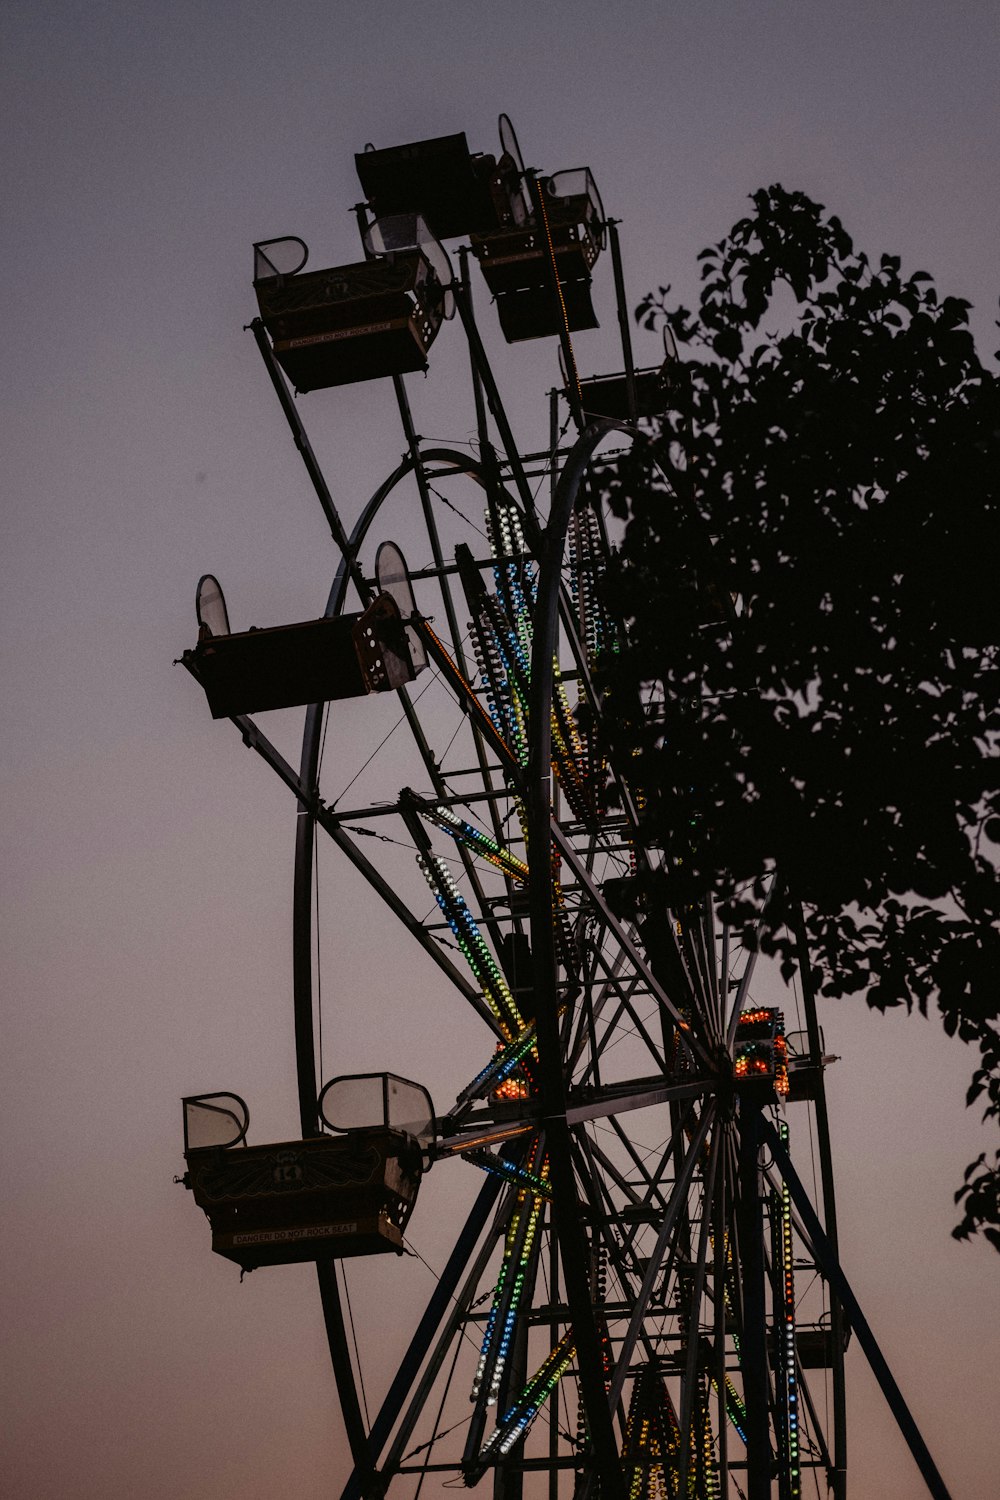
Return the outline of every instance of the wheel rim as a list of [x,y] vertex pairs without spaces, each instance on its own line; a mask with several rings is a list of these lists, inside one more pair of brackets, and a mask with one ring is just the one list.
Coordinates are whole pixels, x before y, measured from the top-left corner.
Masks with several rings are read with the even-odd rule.
[[[465,1249],[456,1306],[401,1380],[371,1439],[355,1430],[353,1493],[413,1492],[427,1475],[449,1474],[506,1496],[540,1493],[545,1474],[548,1494],[713,1495],[755,1491],[744,1448],[747,1400],[758,1407],[758,1468],[774,1471],[781,1497],[799,1494],[803,1465],[833,1468],[818,1401],[804,1391],[793,1335],[789,1354],[768,1352],[790,1303],[780,1292],[794,1277],[791,1218],[780,1183],[760,1176],[759,1149],[741,1146],[742,1124],[756,1109],[731,1086],[736,1019],[749,995],[754,955],[740,949],[709,901],[667,932],[671,985],[657,979],[641,938],[613,916],[601,888],[630,859],[621,816],[570,808],[574,756],[558,677],[539,665],[559,657],[555,621],[571,595],[586,650],[595,558],[580,536],[603,537],[573,506],[599,431],[580,442],[565,466],[545,535],[524,546],[525,568],[538,571],[530,622],[510,620],[516,564],[501,561],[480,611],[479,645],[493,633],[495,652],[480,650],[480,685],[463,672],[468,688],[493,698],[494,740],[481,731],[494,781],[464,801],[463,829],[454,829],[455,803],[434,776],[407,805],[406,826],[423,828],[424,873],[453,937],[465,938],[466,970],[488,1002],[491,982],[502,1004],[480,1008],[512,1055],[519,1035],[517,1006],[504,1022],[502,996],[512,988],[494,950],[506,926],[524,939],[523,907],[513,898],[504,912],[483,882],[500,868],[509,896],[529,885],[536,1077],[513,1062],[528,1090],[525,1128],[503,1140],[504,1111],[462,1100],[437,1152],[442,1159],[468,1154],[491,1173],[497,1208]],[[368,505],[350,545],[360,547],[388,493],[409,469],[436,465],[465,470],[487,489],[489,521],[508,538],[499,555],[510,558],[510,526],[531,533],[534,524],[509,496],[498,501],[489,467],[437,450],[399,468]],[[756,1239],[768,1288],[750,1373],[740,1337],[745,1307],[741,1248]],[[449,1427],[449,1404],[467,1376],[461,1351],[471,1329],[479,1341],[461,1441],[433,1435]],[[311,911],[313,817],[301,817],[296,912]],[[303,785],[317,782],[320,714],[310,709],[303,750]],[[437,851],[442,840],[459,849],[476,902],[464,900]],[[534,860],[496,834],[519,805],[529,846],[546,852]],[[358,1401],[343,1343],[335,1357],[345,1413]],[[635,1125],[659,1115],[670,1123],[656,1153]],[[518,742],[518,706],[504,696],[530,700],[527,720],[547,732]],[[534,632],[529,681],[517,680],[518,645]],[[563,910],[576,937],[578,973],[567,967],[566,917],[554,925],[553,910]],[[295,949],[311,978],[311,933],[306,922]],[[343,566],[331,595],[331,612],[343,608],[349,570]],[[485,1329],[475,1302],[492,1288]],[[552,848],[569,878],[554,884]],[[548,1433],[540,1438],[537,1417],[548,1401]],[[498,641],[505,613],[513,628],[509,642]],[[495,753],[501,739],[510,751],[507,769]],[[590,630],[589,666],[599,649]],[[771,1494],[769,1472],[756,1493]],[[527,863],[527,883],[511,870]]]

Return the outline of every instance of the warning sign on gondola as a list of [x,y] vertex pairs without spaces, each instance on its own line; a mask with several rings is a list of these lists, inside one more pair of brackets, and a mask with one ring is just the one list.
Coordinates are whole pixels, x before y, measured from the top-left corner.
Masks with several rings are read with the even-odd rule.
[[358,1227],[356,1222],[327,1225],[315,1225],[303,1227],[232,1235],[231,1240],[233,1246],[291,1243],[297,1241],[356,1234]]

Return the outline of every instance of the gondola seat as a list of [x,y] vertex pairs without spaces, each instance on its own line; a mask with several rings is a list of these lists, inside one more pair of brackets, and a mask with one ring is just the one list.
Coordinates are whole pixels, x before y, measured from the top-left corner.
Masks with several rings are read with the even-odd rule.
[[413,680],[416,674],[399,608],[392,596],[384,592],[363,612],[238,633],[213,634],[202,625],[198,646],[184,653],[183,662],[204,688],[213,718],[233,717],[273,709],[307,705],[396,689]]
[[464,132],[355,154],[358,176],[370,208],[376,217],[406,213],[419,213],[438,239],[490,232],[501,224],[506,203],[495,156],[470,153]]
[[[486,236],[472,235],[472,249],[496,302],[502,330],[508,343],[555,335],[562,328],[562,306],[553,279],[545,225],[537,208],[522,226]],[[601,252],[604,226],[600,201],[588,170],[583,169],[540,180],[540,187],[568,326],[571,332],[598,326],[590,294],[592,268]]]
[[[630,419],[627,376],[623,373],[613,375],[589,377],[580,381],[580,392],[584,419],[605,418],[626,422]],[[670,404],[671,378],[670,365],[666,362],[661,366],[634,371],[637,418],[649,418],[664,414]]]
[[403,1234],[417,1195],[422,1172],[421,1147],[404,1130],[376,1127],[344,1135],[247,1147],[207,1146],[186,1151],[187,1183],[211,1223],[213,1252],[237,1263],[245,1272],[262,1266],[403,1251]]
[[423,253],[416,250],[381,259],[366,260],[330,269],[259,279],[254,284],[262,320],[272,340],[275,358],[297,391],[304,392],[427,369],[427,354],[443,319],[443,296]]

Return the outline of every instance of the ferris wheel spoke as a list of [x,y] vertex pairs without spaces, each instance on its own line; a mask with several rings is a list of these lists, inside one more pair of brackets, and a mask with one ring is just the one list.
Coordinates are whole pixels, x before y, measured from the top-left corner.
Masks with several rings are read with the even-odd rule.
[[[640,1238],[651,1224],[655,1222],[661,1210],[651,1212],[648,1194],[645,1198],[621,1174],[605,1153],[601,1152],[593,1140],[580,1134],[577,1143],[594,1169],[599,1166],[602,1170],[594,1176],[603,1212],[610,1212],[618,1227],[618,1238],[622,1255],[632,1260],[636,1281],[641,1282],[644,1268],[639,1261],[636,1246]],[[612,1183],[622,1196],[616,1201],[611,1191]],[[669,1153],[664,1153],[661,1159],[661,1165]]]
[[[476,692],[443,643],[425,619],[414,619],[412,623],[425,647],[459,702],[470,716],[479,732],[497,757],[504,772],[517,783],[521,775],[521,767],[505,741],[484,710]],[[435,774],[435,792],[442,797],[447,790],[442,779]]]
[[[591,969],[585,989],[585,1000],[579,1011],[575,1033],[566,1048],[567,1069],[571,1076],[575,1074],[585,1050],[589,1047],[592,1055],[597,1046],[596,1025],[607,1000],[612,993],[617,992],[617,986],[623,982],[620,978],[626,959],[625,953],[619,948],[610,961],[606,958],[600,945],[593,943],[588,950]],[[588,1064],[586,1076],[596,1075],[596,1063],[592,1061]],[[638,986],[638,979],[634,976],[628,983],[633,991]],[[597,976],[599,968],[605,977],[597,988]]]
[[[627,1016],[633,1035],[642,1041],[653,1063],[665,1076],[669,1076],[670,1070],[662,1050],[656,1043],[632,1002],[631,994],[640,989],[640,982],[637,976],[628,986],[615,979],[609,980],[606,993],[614,994],[619,1004],[606,1020],[599,1013],[591,1027],[590,1053],[586,1068],[579,1079],[583,1084],[592,1077],[597,1083],[600,1061],[606,1050],[623,1037],[622,1017]],[[603,1022],[599,1035],[596,1021]]]
[[[630,1138],[615,1116],[610,1116],[608,1123],[635,1169],[646,1191],[644,1196],[624,1175],[610,1157],[594,1139],[590,1139],[590,1149],[601,1164],[604,1170],[626,1196],[632,1209],[647,1214],[654,1202],[658,1212],[666,1212],[667,1202],[661,1190],[662,1169],[655,1175],[650,1173]],[[673,1142],[669,1140],[664,1155],[669,1154]]]
[[808,1440],[817,1454],[824,1469],[830,1475],[834,1470],[834,1463],[827,1443],[823,1424],[820,1419],[805,1372],[799,1367],[798,1379],[809,1422],[806,1432]]
[[[640,1284],[642,1276],[642,1265],[627,1241],[615,1237],[611,1231],[611,1225],[619,1215],[618,1207],[602,1174],[607,1170],[606,1162],[594,1148],[594,1142],[583,1132],[578,1132],[574,1143],[577,1157],[577,1169],[581,1180],[589,1182],[589,1196],[597,1221],[600,1241],[617,1276],[623,1297],[630,1302],[630,1283]],[[655,1358],[655,1345],[644,1325],[640,1328],[639,1339],[644,1346],[647,1358]]]
[[[679,1174],[683,1164],[686,1147],[685,1143],[689,1144],[700,1121],[704,1101],[704,1093],[699,1083],[687,1086],[683,1095],[679,1091],[670,1102],[668,1112],[669,1130],[653,1147],[630,1139],[630,1156],[636,1161],[638,1146],[642,1153],[638,1158],[636,1170],[643,1183],[642,1206],[649,1214],[656,1196],[662,1197],[662,1184],[670,1184]],[[622,1140],[629,1139],[620,1122],[616,1122]],[[668,1205],[664,1203],[663,1208],[664,1213]],[[648,1165],[655,1162],[655,1168]]]
[[949,1500],[948,1492],[864,1314],[776,1129],[766,1119],[761,1121],[762,1136],[770,1149],[783,1180],[787,1185],[801,1217],[814,1254],[827,1279],[833,1284],[874,1375],[880,1386],[931,1494],[938,1500]]
[[741,1188],[738,1134],[733,1121],[729,1119],[724,1139],[723,1182],[727,1213],[724,1230],[724,1245],[726,1265],[723,1286],[725,1304],[732,1321],[734,1336],[734,1348],[739,1366],[744,1334],[741,1251],[737,1220]]
[[483,389],[490,412],[494,419],[525,515],[537,531],[534,501],[524,468],[488,358],[473,315],[471,300],[465,287],[456,281],[452,288],[459,313],[469,345],[470,354]]
[[708,981],[709,995],[714,1024],[713,1029],[716,1036],[721,1040],[724,1023],[722,1000],[722,980],[720,971],[714,902],[711,894],[706,894],[702,903],[702,924],[700,928],[704,958],[703,960]]
[[693,1008],[699,1019],[701,1029],[713,1048],[717,1048],[720,1040],[720,1030],[716,1016],[715,989],[713,982],[714,961],[710,961],[709,950],[703,924],[703,912],[695,910],[689,920],[681,922],[683,948],[691,981]]
[[[622,1300],[619,1305],[607,1304],[607,1318],[620,1326],[624,1318],[629,1316],[636,1307],[637,1292],[633,1289],[641,1286],[644,1269],[644,1261],[629,1244],[620,1242],[611,1232],[610,1226],[615,1217],[614,1205],[609,1198],[601,1226],[601,1239],[611,1267],[616,1275]],[[657,1365],[663,1362],[662,1330],[665,1314],[663,1306],[651,1304],[639,1322],[634,1352],[640,1352],[640,1361]],[[614,1402],[609,1380],[609,1400],[613,1402],[618,1417],[620,1430],[624,1435],[626,1423],[622,1399]],[[611,1340],[612,1347],[621,1336],[616,1333]]]
[[595,915],[614,937],[619,946],[626,954],[635,972],[640,975],[661,1006],[687,1036],[689,1044],[703,1063],[710,1065],[710,1058],[700,1038],[691,1034],[691,1026],[680,1010],[667,995],[621,923],[608,906],[602,893],[557,822],[554,818],[551,822],[553,840],[577,880],[586,891]]
[[293,398],[286,378],[279,366],[262,319],[254,318],[250,326],[273,387],[292,433],[295,445],[303,461],[330,529],[334,541],[343,557],[350,559],[349,567],[359,593],[363,598],[367,587],[355,557],[351,555],[350,540],[341,520],[334,501],[305,429],[299,410]]
[[727,1025],[726,1038],[727,1051],[732,1054],[742,1010],[745,1006],[759,953],[759,941],[768,921],[769,908],[779,889],[776,875],[771,882],[757,917],[750,939],[749,950],[744,940],[744,967],[737,982]]
[[316,814],[320,825],[412,935],[454,986],[473,1007],[490,1028],[496,1028],[496,1021],[481,994],[452,962],[427,929],[425,923],[408,908],[388,881],[365,855],[344,828],[335,819],[327,818],[322,809]]
[[678,1218],[686,1208],[689,1188],[715,1115],[714,1102],[710,1102],[703,1112],[701,1120],[689,1146],[676,1180],[643,1279],[634,1310],[620,1348],[611,1385],[610,1400],[613,1407],[621,1398],[629,1366],[639,1333],[641,1321],[645,1315],[659,1269],[671,1235]]
[[682,1474],[688,1472],[691,1453],[692,1425],[696,1412],[696,1390],[702,1398],[706,1395],[701,1367],[701,1311],[705,1293],[706,1268],[712,1218],[711,1207],[720,1157],[723,1130],[717,1119],[708,1151],[709,1158],[704,1180],[696,1254],[686,1315],[687,1348],[680,1417],[681,1438],[680,1467]]
[[256,751],[279,775],[296,797],[304,811],[310,814],[429,955],[438,967],[491,1026],[495,1023],[480,995],[434,940],[422,921],[406,906],[393,887],[361,850],[342,825],[342,820],[321,803],[315,793],[308,791],[298,775],[251,718],[236,716],[232,721],[240,732],[245,744]]
[[462,1458],[463,1471],[468,1482],[479,1476],[494,1450],[504,1452],[503,1443],[513,1428],[505,1429],[506,1416],[497,1426],[494,1437],[483,1443],[489,1407],[499,1403],[499,1411],[508,1413],[517,1406],[518,1394],[525,1380],[527,1322],[519,1316],[522,1305],[531,1306],[541,1244],[540,1226],[545,1202],[552,1199],[547,1180],[549,1165],[541,1132],[531,1142],[525,1158],[539,1191],[523,1187],[518,1192],[507,1231],[502,1259],[471,1390],[473,1411]]
[[[728,1266],[727,1248],[730,1242],[728,1148],[730,1130],[729,1121],[722,1121],[720,1136],[720,1160],[717,1167],[716,1188],[711,1208],[713,1219],[713,1309],[714,1367],[713,1382],[717,1399],[716,1414],[720,1491],[724,1496],[728,1491],[728,1445],[731,1383],[726,1368],[726,1321],[727,1305],[726,1282]],[[723,977],[727,971],[723,965]]]

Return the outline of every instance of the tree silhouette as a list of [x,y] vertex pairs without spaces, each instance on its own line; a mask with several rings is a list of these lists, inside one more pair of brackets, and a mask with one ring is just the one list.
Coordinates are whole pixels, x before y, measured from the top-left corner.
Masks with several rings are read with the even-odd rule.
[[[946,1031],[981,1049],[967,1102],[985,1097],[987,1116],[1000,1116],[1000,959],[997,567],[1000,556],[1000,381],[977,357],[963,300],[939,296],[927,272],[902,277],[900,259],[884,254],[876,265],[856,249],[840,222],[803,195],[777,186],[753,194],[753,211],[703,255],[698,311],[669,305],[669,287],[646,299],[637,312],[648,328],[663,324],[686,353],[674,366],[673,398],[652,439],[620,461],[607,479],[608,499],[627,527],[609,587],[628,634],[604,674],[613,737],[632,757],[647,827],[665,852],[664,867],[630,898],[682,908],[712,887],[750,929],[762,905],[765,875],[778,876],[761,943],[792,965],[792,904],[801,903],[820,990],[829,997],[864,992],[871,1007],[938,1008]],[[1000,1250],[1000,1171],[983,1156],[967,1170],[958,1238],[980,1230]]]

